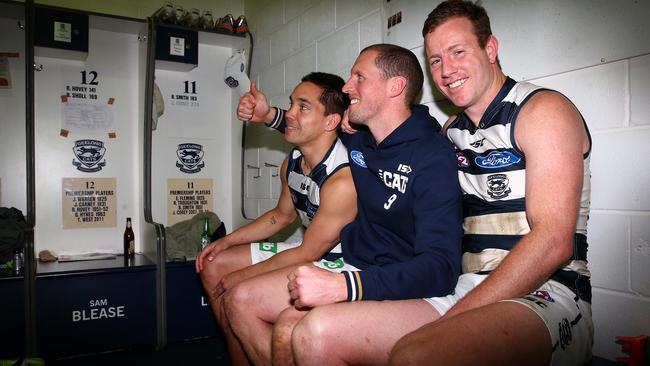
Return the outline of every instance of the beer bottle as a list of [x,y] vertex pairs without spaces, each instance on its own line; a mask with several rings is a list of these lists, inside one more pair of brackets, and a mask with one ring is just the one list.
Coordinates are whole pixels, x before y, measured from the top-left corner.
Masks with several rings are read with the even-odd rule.
[[131,218],[127,216],[126,223],[126,227],[124,233],[124,257],[126,258],[134,256],[135,252],[135,248],[134,233],[132,227]]
[[210,236],[209,222],[208,217],[204,218],[203,229],[201,236],[200,247],[199,245],[198,250],[199,252],[208,245],[209,245],[211,241]]

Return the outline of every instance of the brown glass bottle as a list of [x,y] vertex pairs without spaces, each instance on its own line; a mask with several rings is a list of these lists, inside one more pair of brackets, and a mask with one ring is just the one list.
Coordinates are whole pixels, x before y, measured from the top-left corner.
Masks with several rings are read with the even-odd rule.
[[124,254],[125,258],[133,257],[135,253],[135,248],[134,233],[132,229],[132,225],[130,216],[126,220],[126,227],[124,233]]

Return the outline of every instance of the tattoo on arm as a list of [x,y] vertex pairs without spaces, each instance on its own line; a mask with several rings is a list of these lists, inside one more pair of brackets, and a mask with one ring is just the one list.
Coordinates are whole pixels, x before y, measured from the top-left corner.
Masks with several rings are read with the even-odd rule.
[[272,216],[270,220],[271,224],[273,224],[273,225],[277,223],[277,222],[274,216]]

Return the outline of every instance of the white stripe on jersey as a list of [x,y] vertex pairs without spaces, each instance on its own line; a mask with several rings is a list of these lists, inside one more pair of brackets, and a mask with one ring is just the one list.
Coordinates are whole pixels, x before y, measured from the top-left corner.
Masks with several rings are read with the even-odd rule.
[[[461,150],[471,150],[478,154],[480,154],[488,150],[506,147],[508,148],[512,148],[511,142],[509,139],[503,140],[509,136],[510,123],[506,125],[495,125],[485,129],[478,130],[473,134],[468,130],[453,128],[448,130],[447,135],[454,143],[457,148]],[[494,142],[501,142],[497,147]]]
[[[505,201],[525,197],[525,170],[512,171],[508,172],[507,177],[501,177],[505,174],[499,172],[477,175],[466,174],[459,171],[459,181],[462,189],[465,194],[472,194],[488,202],[499,201]],[[508,181],[503,181],[504,178]]]
[[517,105],[521,105],[521,104],[529,95],[533,91],[538,89],[542,89],[542,87],[530,83],[528,82],[522,81],[517,83],[515,87],[512,88],[508,94],[502,101],[505,102],[513,102]]
[[509,212],[505,213],[500,213],[477,216],[465,217],[463,224],[463,229],[465,234],[494,235],[525,235],[529,233],[530,229],[525,212]]
[[348,163],[348,159],[347,155],[348,153],[347,149],[343,143],[338,138],[332,152],[328,157],[323,163],[326,167],[326,172],[328,176],[336,169],[342,164]]

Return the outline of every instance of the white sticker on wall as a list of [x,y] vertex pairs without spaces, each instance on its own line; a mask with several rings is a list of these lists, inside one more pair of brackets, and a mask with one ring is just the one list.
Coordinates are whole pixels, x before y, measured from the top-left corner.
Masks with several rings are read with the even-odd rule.
[[182,172],[190,174],[198,173],[205,166],[205,162],[203,162],[204,153],[203,146],[199,144],[188,143],[179,144],[176,152],[177,158],[176,165],[180,170]]
[[72,43],[72,28],[71,23],[58,22],[56,20],[54,23],[54,31],[53,35],[55,41],[61,42]]
[[185,39],[180,37],[170,37],[170,54],[176,56],[181,56],[181,57],[185,56]]

